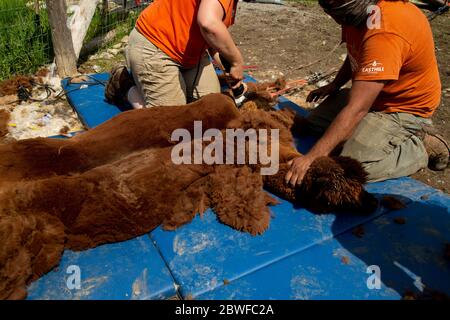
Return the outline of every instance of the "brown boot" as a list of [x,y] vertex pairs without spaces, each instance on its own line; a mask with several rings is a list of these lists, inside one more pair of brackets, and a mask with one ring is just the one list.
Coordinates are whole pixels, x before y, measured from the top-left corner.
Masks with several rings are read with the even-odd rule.
[[436,129],[430,126],[423,126],[423,132],[420,134],[429,157],[428,167],[433,170],[439,171],[443,170],[447,167],[449,163],[450,151],[450,146],[447,142],[442,136],[438,134]]
[[126,98],[129,89],[135,85],[134,79],[128,71],[127,67],[122,65],[114,67],[111,71],[111,75],[105,87],[105,97],[108,102],[119,106],[123,105],[127,101]]

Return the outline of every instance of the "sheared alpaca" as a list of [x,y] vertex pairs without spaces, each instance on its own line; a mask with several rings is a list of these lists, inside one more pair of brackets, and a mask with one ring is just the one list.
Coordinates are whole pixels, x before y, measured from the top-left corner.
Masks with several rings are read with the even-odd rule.
[[[294,113],[286,110],[268,112],[261,110],[239,112],[232,98],[221,94],[211,94],[189,105],[135,110],[122,113],[94,129],[68,140],[39,138],[14,142],[0,146],[0,270],[0,299],[18,299],[26,297],[26,285],[49,271],[58,264],[64,249],[83,250],[107,243],[127,240],[149,232],[160,225],[167,230],[172,230],[191,221],[197,213],[201,214],[210,206],[221,222],[239,230],[255,235],[263,233],[270,225],[270,213],[269,207],[277,202],[263,190],[264,186],[290,201],[302,203],[314,211],[328,212],[340,209],[366,211],[374,206],[373,198],[364,190],[365,173],[358,162],[343,158],[322,158],[313,163],[300,188],[295,190],[285,185],[286,162],[299,155],[294,147],[290,128],[294,122]],[[261,177],[259,165],[208,165],[204,164],[176,165],[171,161],[171,151],[174,144],[171,140],[172,131],[181,127],[193,132],[194,120],[202,120],[204,130],[211,128],[222,130],[233,128],[280,129],[280,162],[284,164],[277,175]]]

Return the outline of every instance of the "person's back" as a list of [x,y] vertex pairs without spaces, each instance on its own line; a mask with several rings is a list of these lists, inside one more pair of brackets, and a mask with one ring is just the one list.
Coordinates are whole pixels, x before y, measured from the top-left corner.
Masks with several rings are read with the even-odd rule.
[[[142,12],[136,24],[136,29],[155,45],[172,58],[184,66],[192,66],[197,64],[207,48],[207,44],[202,36],[199,26],[196,19],[199,8],[200,0],[157,0]],[[224,24],[228,27],[233,23],[235,6],[237,2],[226,0],[217,0],[222,6],[225,13]]]

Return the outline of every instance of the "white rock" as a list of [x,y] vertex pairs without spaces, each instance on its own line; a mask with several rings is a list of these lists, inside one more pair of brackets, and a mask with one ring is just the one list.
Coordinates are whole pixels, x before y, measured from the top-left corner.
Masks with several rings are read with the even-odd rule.
[[112,49],[108,49],[107,52],[108,53],[114,56],[115,56],[121,51],[118,49],[110,48]]
[[112,48],[114,49],[118,49],[122,48],[123,44],[124,43],[117,43],[119,44],[115,44]]
[[101,52],[103,53],[99,54],[98,58],[101,59],[110,59],[114,58],[114,55],[110,54],[112,53],[106,52]]

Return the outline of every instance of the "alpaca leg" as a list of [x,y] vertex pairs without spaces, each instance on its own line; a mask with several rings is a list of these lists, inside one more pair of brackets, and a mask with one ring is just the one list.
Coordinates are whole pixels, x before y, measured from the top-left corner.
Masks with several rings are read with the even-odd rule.
[[31,139],[14,142],[8,144],[0,145],[0,182],[15,181],[26,179],[41,178],[50,176],[56,174],[65,174],[82,165],[82,158],[72,146],[69,140],[41,138]]
[[219,220],[223,223],[241,231],[247,232],[253,235],[261,234],[269,227],[270,219],[270,211],[267,206],[276,204],[276,200],[263,191],[262,176],[258,173],[254,173],[247,167],[237,167],[221,166],[210,176],[211,182],[210,196],[211,204],[215,211]]

